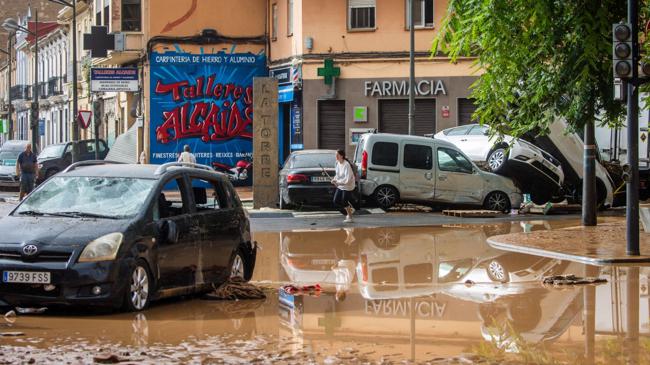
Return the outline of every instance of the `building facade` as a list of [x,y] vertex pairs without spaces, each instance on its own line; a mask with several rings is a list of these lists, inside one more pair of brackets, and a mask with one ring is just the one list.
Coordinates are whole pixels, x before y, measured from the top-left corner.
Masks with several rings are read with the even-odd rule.
[[[361,133],[374,129],[390,133],[408,133],[409,15],[407,0],[335,0],[326,2],[303,0],[269,0],[270,71],[280,82],[281,103],[279,120],[281,155],[286,157],[290,151],[305,148],[347,149],[349,154],[353,151],[356,138]],[[415,0],[415,61],[416,91],[414,132],[418,135],[435,133],[442,129],[468,123],[475,108],[468,96],[470,86],[476,79],[469,58],[452,65],[446,57],[430,57],[431,43],[436,34],[435,28],[446,14],[447,1]]]

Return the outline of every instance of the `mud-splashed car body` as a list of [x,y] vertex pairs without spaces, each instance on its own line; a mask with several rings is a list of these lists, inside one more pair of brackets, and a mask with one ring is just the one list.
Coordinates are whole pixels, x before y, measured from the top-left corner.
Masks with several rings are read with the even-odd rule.
[[207,290],[234,275],[250,280],[255,265],[256,245],[251,239],[248,216],[227,177],[213,171],[208,166],[174,163],[162,165],[141,165],[119,164],[102,161],[86,161],[75,164],[48,180],[33,192],[9,215],[0,221],[0,300],[15,306],[88,305],[138,310],[146,308],[152,300]]

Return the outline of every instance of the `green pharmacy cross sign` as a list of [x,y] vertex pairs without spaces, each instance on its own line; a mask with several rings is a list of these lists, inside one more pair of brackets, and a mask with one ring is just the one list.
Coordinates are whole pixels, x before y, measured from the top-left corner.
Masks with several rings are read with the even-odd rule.
[[318,76],[324,77],[324,81],[326,85],[331,85],[334,77],[340,77],[340,67],[334,67],[334,63],[332,59],[324,59],[324,67],[318,68],[317,71]]

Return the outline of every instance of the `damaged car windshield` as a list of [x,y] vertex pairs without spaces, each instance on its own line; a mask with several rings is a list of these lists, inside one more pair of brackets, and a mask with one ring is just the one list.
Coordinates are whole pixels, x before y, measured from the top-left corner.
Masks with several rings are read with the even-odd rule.
[[44,214],[75,217],[129,218],[137,214],[141,209],[150,191],[156,185],[156,180],[148,179],[92,177],[53,177],[43,186],[28,197],[13,214],[16,215],[40,215]]

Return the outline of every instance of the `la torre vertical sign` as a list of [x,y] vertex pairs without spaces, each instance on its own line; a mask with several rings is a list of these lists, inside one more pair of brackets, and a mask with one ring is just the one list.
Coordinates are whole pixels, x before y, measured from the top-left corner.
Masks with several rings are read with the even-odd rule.
[[273,78],[253,78],[253,102],[254,106],[253,119],[254,132],[253,139],[253,184],[254,208],[269,207],[275,207],[279,197],[278,184],[278,132],[277,128],[278,112],[278,89],[277,80]]

